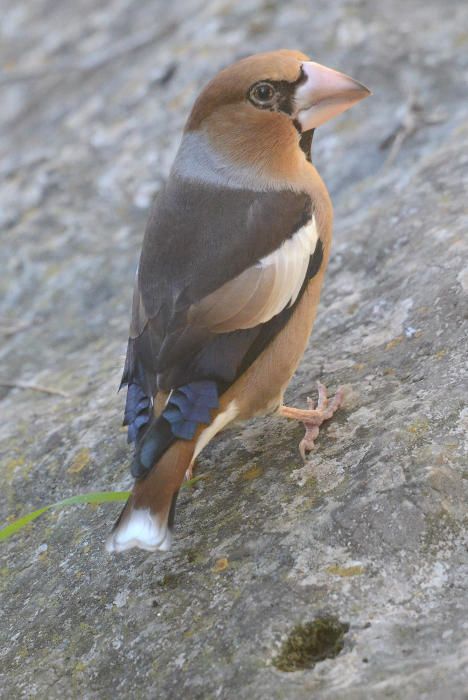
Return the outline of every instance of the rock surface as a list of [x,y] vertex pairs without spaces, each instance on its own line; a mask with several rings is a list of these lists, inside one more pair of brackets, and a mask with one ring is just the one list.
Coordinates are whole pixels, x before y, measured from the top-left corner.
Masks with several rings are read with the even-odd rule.
[[[347,405],[321,434],[316,451],[303,466],[297,451],[301,428],[276,418],[261,419],[221,438],[204,452],[197,472],[207,477],[181,494],[174,551],[161,556],[137,552],[111,558],[102,545],[119,507],[111,504],[54,510],[2,545],[0,683],[3,698],[131,698],[342,699],[381,698],[462,700],[468,686],[468,646],[466,526],[468,410],[465,406],[468,269],[466,222],[468,139],[466,92],[468,6],[461,0],[324,1],[230,0],[59,2],[55,0],[1,1],[0,225],[2,229],[0,267],[0,441],[3,521],[73,494],[129,487],[129,450],[120,427],[123,397],[116,394],[127,334],[132,282],[148,206],[168,171],[188,109],[201,86],[219,68],[243,54],[282,46],[297,47],[369,84],[375,95],[316,134],[313,157],[334,198],[336,219],[334,251],[313,339],[288,392],[289,402],[302,406],[318,380],[348,387]],[[271,662],[294,625],[325,614],[349,624],[342,652],[306,671],[280,672]],[[63,396],[3,384],[32,384],[60,390]]]

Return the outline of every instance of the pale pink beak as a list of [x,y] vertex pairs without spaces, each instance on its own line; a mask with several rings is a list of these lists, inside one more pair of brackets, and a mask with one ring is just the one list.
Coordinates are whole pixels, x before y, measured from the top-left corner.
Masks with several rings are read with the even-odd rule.
[[372,93],[365,86],[344,74],[314,62],[305,62],[301,65],[307,79],[296,89],[295,100],[296,107],[295,115],[303,131],[308,131],[317,127],[332,118],[345,111],[358,102]]

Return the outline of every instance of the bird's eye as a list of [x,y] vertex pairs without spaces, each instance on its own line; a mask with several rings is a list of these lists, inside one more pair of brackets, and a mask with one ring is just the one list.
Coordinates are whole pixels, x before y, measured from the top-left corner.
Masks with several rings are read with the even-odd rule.
[[250,94],[251,100],[255,103],[261,106],[268,106],[272,104],[275,96],[275,91],[271,84],[264,82],[256,85],[251,89]]

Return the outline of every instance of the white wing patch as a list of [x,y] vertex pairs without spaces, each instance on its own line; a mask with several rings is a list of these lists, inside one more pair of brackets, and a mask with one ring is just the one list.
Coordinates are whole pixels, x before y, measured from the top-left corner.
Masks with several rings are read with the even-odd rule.
[[285,307],[294,303],[299,293],[305,278],[311,255],[315,250],[318,239],[315,217],[312,217],[311,221],[305,226],[298,230],[291,238],[287,240],[275,251],[260,260],[258,264],[261,268],[273,267],[276,273],[275,290],[276,303],[269,307],[269,317],[261,321],[264,322],[278,313]]
[[191,307],[188,316],[189,322],[208,328],[213,332],[219,333],[251,328],[268,321],[296,300],[305,279],[310,259],[315,250],[318,239],[315,219],[313,216],[308,224],[300,229],[277,249],[200,301]]

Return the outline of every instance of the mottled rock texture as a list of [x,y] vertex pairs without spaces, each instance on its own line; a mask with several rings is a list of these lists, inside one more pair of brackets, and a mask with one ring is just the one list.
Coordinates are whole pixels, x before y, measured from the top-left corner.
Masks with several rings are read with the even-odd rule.
[[[160,556],[135,552],[111,559],[102,547],[119,505],[73,507],[50,513],[1,546],[0,688],[4,698],[179,698],[355,700],[381,698],[462,700],[468,686],[467,558],[463,535],[467,509],[466,392],[468,262],[466,232],[468,7],[463,0],[311,1],[96,0],[1,0],[0,242],[0,382],[40,385],[63,391],[66,396],[0,386],[1,522],[78,492],[129,488],[129,453],[121,423],[123,396],[116,393],[126,343],[133,276],[149,204],[168,172],[188,110],[199,89],[214,72],[237,57],[263,49],[296,46],[322,62],[348,72],[371,87],[375,96],[319,131],[313,157],[333,195],[336,219],[334,250],[316,328],[306,356],[287,394],[290,402],[302,406],[320,377],[332,390],[342,383],[349,387],[346,406],[321,433],[316,451],[304,467],[297,452],[300,426],[274,418],[259,420],[219,439],[201,456],[198,473],[207,477],[181,494],[174,551]],[[308,670],[282,673],[271,663],[291,629],[326,614],[350,625],[340,653]]]

